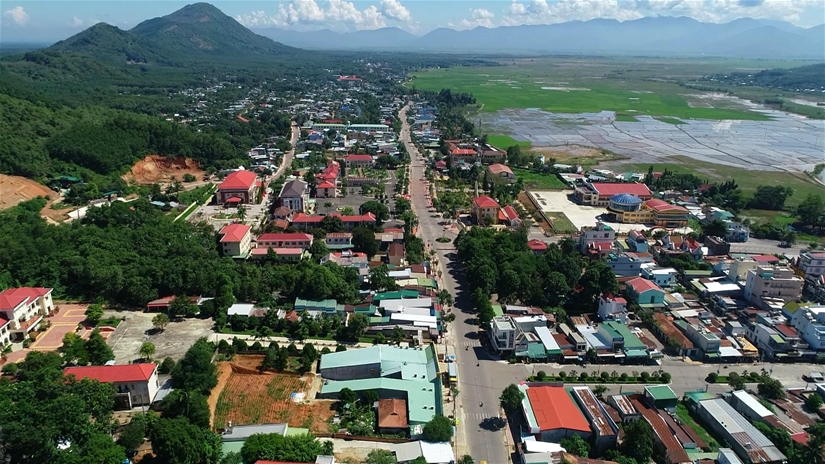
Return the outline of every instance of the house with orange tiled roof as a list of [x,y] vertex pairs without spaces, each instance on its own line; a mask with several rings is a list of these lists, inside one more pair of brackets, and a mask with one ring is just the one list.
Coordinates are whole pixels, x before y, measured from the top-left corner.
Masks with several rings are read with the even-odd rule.
[[257,176],[253,171],[241,170],[233,172],[226,176],[222,183],[218,186],[216,197],[219,204],[252,204],[255,200],[255,195],[257,191]]
[[4,328],[6,334],[5,338],[9,341],[21,341],[27,338],[29,333],[38,328],[44,317],[50,313],[54,308],[51,288],[33,287],[20,287],[18,288],[10,288],[0,292],[0,327]]
[[472,204],[472,212],[477,224],[490,225],[497,223],[500,206],[494,199],[486,195],[481,195],[474,198]]
[[108,384],[112,384],[117,392],[117,396],[126,398],[129,410],[135,406],[150,405],[154,399],[159,389],[157,365],[153,363],[138,364],[70,367],[64,369],[64,375],[68,376],[72,375],[78,380],[86,378]]
[[238,223],[232,223],[224,226],[219,232],[221,238],[219,239],[221,256],[226,256],[245,259],[252,248],[252,243],[251,226]]
[[510,183],[514,183],[516,181],[516,177],[512,170],[507,166],[503,164],[499,163],[494,163],[487,166],[487,172],[492,176],[499,177]]
[[541,441],[558,443],[561,439],[577,435],[586,440],[592,435],[590,424],[565,388],[554,386],[530,386],[523,384],[518,387],[525,393],[522,405],[524,415],[527,420],[527,431]]

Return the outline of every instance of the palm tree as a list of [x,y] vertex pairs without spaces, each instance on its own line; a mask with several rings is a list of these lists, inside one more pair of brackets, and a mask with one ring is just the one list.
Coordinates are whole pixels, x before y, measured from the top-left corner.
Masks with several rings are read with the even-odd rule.
[[243,204],[239,204],[237,212],[237,217],[240,222],[244,222],[246,215],[246,210]]
[[324,207],[326,210],[328,215],[330,209],[333,207],[333,203],[329,201],[328,201],[324,203]]

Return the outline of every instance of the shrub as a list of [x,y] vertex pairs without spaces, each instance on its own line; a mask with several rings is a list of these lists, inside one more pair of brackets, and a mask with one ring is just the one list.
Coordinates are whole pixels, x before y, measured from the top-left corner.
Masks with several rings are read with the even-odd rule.
[[716,382],[718,378],[718,374],[714,372],[710,372],[712,373],[709,373],[706,379],[709,383],[716,383]]
[[564,379],[567,377],[567,373],[564,371],[560,371],[558,375],[559,378],[563,380]]
[[8,363],[2,367],[2,373],[5,374],[13,376],[17,374],[18,368],[18,364],[14,363]]
[[623,372],[620,376],[620,379],[623,381],[627,381],[629,377],[628,374],[624,373]]
[[644,383],[648,382],[651,376],[648,372],[644,371],[640,374],[641,381]]
[[256,341],[251,345],[250,350],[255,351],[262,351],[263,349],[262,344],[258,341]]
[[537,377],[539,381],[542,381],[546,379],[547,377],[546,373],[542,370],[537,373]]
[[582,372],[579,376],[580,379],[583,380],[587,380],[589,378],[589,374],[586,372]]
[[664,383],[670,383],[672,377],[670,373],[667,372],[663,372],[660,377],[661,377],[661,381]]
[[603,371],[600,375],[600,376],[604,381],[608,381],[610,378],[610,373],[606,372],[608,371]]
[[176,363],[171,357],[170,357],[166,357],[160,365],[157,371],[161,374],[170,374]]

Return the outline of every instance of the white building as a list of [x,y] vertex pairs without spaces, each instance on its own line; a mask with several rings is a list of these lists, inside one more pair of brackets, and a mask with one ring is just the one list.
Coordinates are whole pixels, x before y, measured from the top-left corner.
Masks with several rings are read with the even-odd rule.
[[801,297],[803,284],[803,280],[794,273],[789,267],[781,266],[760,265],[754,269],[750,269],[747,274],[744,295],[748,301],[763,309],[781,309],[783,304]]
[[579,244],[580,252],[586,254],[591,247],[595,247],[606,252],[609,251],[616,237],[616,231],[608,225],[598,221],[595,227],[583,227],[580,233]]
[[806,275],[819,276],[825,275],[825,253],[821,252],[812,252],[808,252],[800,253],[798,264],[798,268]]
[[76,367],[69,367],[64,370],[65,375],[73,375],[79,380],[85,378],[96,380],[102,383],[109,383],[114,385],[118,395],[128,398],[128,405],[130,409],[135,406],[150,405],[159,389],[157,365],[153,363],[138,364],[94,366]]
[[491,341],[495,349],[500,352],[505,351],[510,351],[515,350],[517,328],[511,317],[504,316],[494,317],[491,323]]
[[599,299],[599,303],[598,314],[603,321],[616,320],[626,323],[627,313],[627,302],[625,298],[621,297],[616,297],[610,294],[604,294]]
[[308,207],[310,190],[307,183],[301,180],[292,180],[284,184],[278,196],[280,206],[285,206],[296,212],[307,212]]
[[39,287],[22,287],[18,288],[10,288],[0,292],[0,345],[4,345],[12,341],[20,341],[27,338],[29,332],[38,328],[44,316],[50,313],[54,308],[52,300],[52,289]]
[[232,223],[224,226],[219,233],[221,235],[220,242],[220,250],[223,256],[245,258],[248,256],[252,248],[252,241],[251,226],[238,223]]
[[801,307],[791,316],[791,324],[797,331],[804,340],[812,349],[819,350],[825,349],[825,306],[811,306],[807,307]]

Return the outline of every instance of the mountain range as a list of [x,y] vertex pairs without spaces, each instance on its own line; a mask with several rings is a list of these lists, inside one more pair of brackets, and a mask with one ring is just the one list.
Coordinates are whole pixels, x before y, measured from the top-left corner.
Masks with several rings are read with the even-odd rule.
[[809,57],[822,59],[825,54],[825,24],[810,28],[801,28],[786,22],[745,18],[723,24],[705,23],[686,17],[649,17],[641,19],[621,22],[610,19],[597,19],[586,21],[573,21],[549,25],[504,26],[495,28],[477,27],[473,29],[460,31],[444,28],[436,29],[422,36],[417,36],[395,27],[341,34],[330,30],[300,32],[271,28],[254,29],[260,34],[282,43],[300,48],[370,50],[512,53],[567,53],[665,55],[694,56],[698,55],[791,58]]
[[74,53],[111,61],[134,63],[157,63],[169,65],[178,65],[199,61],[269,59],[293,56],[300,51],[254,33],[209,3],[195,3],[184,7],[169,15],[144,21],[127,31],[105,23],[99,23],[67,39],[48,47],[45,51]]

